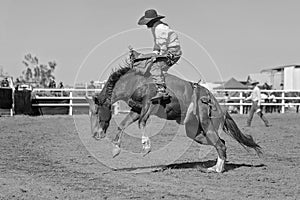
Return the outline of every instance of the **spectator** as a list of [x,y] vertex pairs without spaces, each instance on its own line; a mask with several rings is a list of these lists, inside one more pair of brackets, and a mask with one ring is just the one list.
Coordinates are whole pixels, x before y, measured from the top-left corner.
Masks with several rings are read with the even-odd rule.
[[[56,88],[56,83],[53,77],[50,77],[49,80],[50,80],[49,83],[48,88]],[[51,96],[59,96],[59,94],[56,94],[58,93],[54,91],[50,91]]]
[[[272,92],[269,97],[269,103],[276,103],[276,99],[275,92]],[[270,108],[269,112],[271,113],[276,112],[276,105],[272,105],[268,108]]]
[[229,96],[228,92],[225,92],[225,103],[226,103],[230,100],[230,96]]
[[7,77],[6,76],[4,80],[2,80],[1,85],[1,87],[9,87],[9,82]]
[[97,87],[94,85],[94,81],[92,81],[94,80],[90,81],[90,86],[89,84],[88,89],[95,89]]
[[280,90],[284,90],[284,84],[282,82],[280,85]]
[[59,88],[62,89],[64,88],[63,82],[60,82],[59,84]]
[[[268,94],[266,93],[261,93],[261,103],[268,103],[269,102],[268,98]],[[260,107],[263,112],[264,109],[267,114],[267,106],[263,106],[261,105]]]
[[54,77],[50,77],[50,81],[48,87],[51,88],[56,88],[56,83],[54,79],[52,78]]
[[[237,113],[237,108],[235,106],[231,105],[226,105],[226,111],[227,109],[229,113]],[[234,102],[230,100],[230,96],[228,92],[225,92],[225,96],[224,99],[225,103],[232,103]]]
[[[246,105],[244,106],[243,107],[243,114],[248,114],[249,111],[251,107],[251,105]],[[249,103],[251,101],[246,99],[251,93],[252,92],[243,92],[242,96],[245,98],[245,103]]]
[[249,127],[251,126],[251,122],[253,118],[254,113],[256,112],[260,118],[264,121],[266,127],[269,127],[269,123],[267,119],[264,117],[262,111],[260,107],[261,105],[261,94],[260,90],[258,86],[259,82],[254,82],[251,84],[255,87],[254,88],[250,96],[245,99],[247,100],[251,99],[252,101],[252,107],[251,105],[249,116],[247,120],[247,126]]
[[18,90],[21,84],[21,80],[20,82],[19,78],[17,78],[15,84],[15,90]]
[[[90,85],[88,85],[87,89],[96,89],[96,85],[95,87],[93,79],[91,82],[90,80]],[[92,96],[95,92],[96,91],[88,91],[88,96]]]
[[[64,89],[64,86],[62,81],[60,81],[59,84],[58,88],[59,86],[59,89]],[[65,91],[60,91],[60,96],[66,96]]]

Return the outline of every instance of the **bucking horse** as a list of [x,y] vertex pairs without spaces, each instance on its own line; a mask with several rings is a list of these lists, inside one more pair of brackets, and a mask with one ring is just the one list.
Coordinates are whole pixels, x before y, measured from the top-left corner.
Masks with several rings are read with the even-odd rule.
[[149,101],[156,93],[156,87],[146,69],[142,72],[137,68],[145,68],[149,63],[154,61],[150,58],[141,60],[134,60],[131,62],[126,62],[116,70],[110,74],[104,87],[100,93],[94,95],[91,99],[87,96],[85,97],[89,104],[89,113],[91,125],[91,129],[93,137],[98,140],[105,137],[112,115],[112,104],[120,100],[124,101],[132,108],[127,115],[119,124],[117,133],[115,137],[112,141],[114,145],[113,151],[113,157],[117,156],[121,151],[121,140],[124,130],[133,123],[137,121],[142,134],[142,152],[144,156],[151,152],[151,146],[150,139],[146,131],[146,123],[150,116],[154,115],[167,120],[174,120],[179,124],[185,126],[186,136],[200,144],[214,146],[218,154],[216,165],[207,169],[207,171],[216,172],[223,172],[226,158],[226,150],[225,141],[218,136],[221,129],[248,150],[250,148],[254,149],[258,155],[262,154],[261,148],[254,140],[251,135],[243,134],[227,111],[223,110],[216,99],[210,91],[201,85],[184,80],[171,74],[165,73],[165,80],[170,98],[166,100],[162,100],[157,103]]

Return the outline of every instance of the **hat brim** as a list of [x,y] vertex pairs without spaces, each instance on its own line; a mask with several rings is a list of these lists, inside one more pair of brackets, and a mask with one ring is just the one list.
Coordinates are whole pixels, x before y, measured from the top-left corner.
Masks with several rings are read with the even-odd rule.
[[147,18],[144,16],[139,19],[138,24],[139,25],[145,25],[152,21],[153,20],[155,20],[165,18],[165,16],[158,15],[157,17],[153,18]]
[[256,81],[256,82],[251,83],[251,85],[255,85],[260,83]]

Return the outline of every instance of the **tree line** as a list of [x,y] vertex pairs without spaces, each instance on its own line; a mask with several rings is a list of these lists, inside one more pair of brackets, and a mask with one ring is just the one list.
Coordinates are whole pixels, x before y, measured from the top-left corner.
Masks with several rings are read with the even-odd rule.
[[51,78],[55,79],[54,71],[55,71],[57,64],[55,61],[49,61],[45,64],[40,62],[37,56],[33,56],[30,52],[24,56],[22,63],[24,64],[25,68],[22,72],[17,81],[21,82],[22,83],[34,83],[39,87],[47,87],[48,83],[49,83]]

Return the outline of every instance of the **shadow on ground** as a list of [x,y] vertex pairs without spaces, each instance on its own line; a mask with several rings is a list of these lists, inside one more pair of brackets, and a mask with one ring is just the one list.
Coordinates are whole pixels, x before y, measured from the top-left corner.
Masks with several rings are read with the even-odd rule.
[[[123,168],[113,170],[115,171],[125,171],[133,173],[140,173],[155,172],[159,172],[164,171],[170,169],[196,169],[202,172],[207,172],[207,168],[214,166],[216,164],[216,160],[207,160],[209,161],[199,162],[189,162],[177,163],[166,165],[149,166],[130,168]],[[257,168],[263,167],[267,166],[263,164],[256,165],[241,163],[242,164],[228,163],[228,161],[225,165],[225,170],[224,172],[230,171],[239,168],[244,167],[253,168]]]

